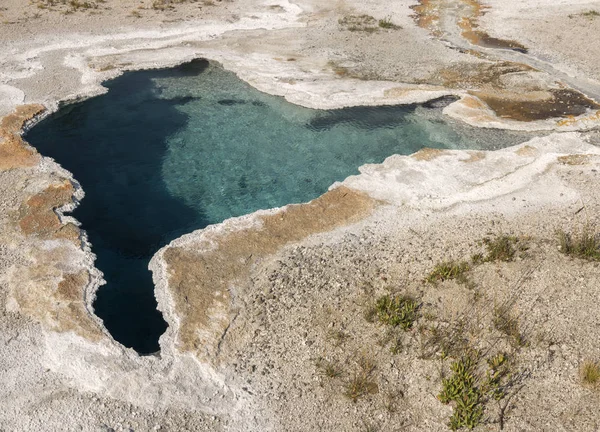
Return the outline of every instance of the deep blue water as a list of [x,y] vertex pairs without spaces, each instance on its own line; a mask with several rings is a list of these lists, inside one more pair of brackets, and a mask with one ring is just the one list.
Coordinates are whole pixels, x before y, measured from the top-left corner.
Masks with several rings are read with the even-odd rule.
[[287,103],[281,98],[260,93],[217,65],[199,60],[173,69],[133,72],[105,83],[110,92],[82,102],[68,105],[38,124],[27,134],[26,139],[44,155],[54,158],[80,182],[86,195],[74,214],[87,232],[97,258],[96,265],[103,273],[107,284],[100,288],[93,308],[117,341],[144,354],[159,350],[158,339],[167,326],[157,309],[148,262],[158,249],[180,235],[229,218],[261,209],[308,201],[325,192],[332,183],[357,173],[359,165],[382,161],[391,154],[409,154],[425,146],[441,148],[491,148],[523,141],[523,136],[478,131],[442,120],[440,109],[434,106],[361,107],[326,111],[309,110]]

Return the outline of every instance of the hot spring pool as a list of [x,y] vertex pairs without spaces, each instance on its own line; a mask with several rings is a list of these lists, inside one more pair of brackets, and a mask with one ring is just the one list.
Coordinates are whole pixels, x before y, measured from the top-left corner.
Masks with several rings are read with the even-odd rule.
[[110,90],[106,94],[64,107],[38,124],[27,133],[26,139],[44,155],[51,157],[72,173],[87,194],[73,214],[82,224],[97,256],[96,265],[103,273],[107,284],[100,288],[93,308],[116,340],[142,354],[159,351],[158,339],[167,325],[157,310],[148,262],[157,250],[182,234],[256,210],[309,201],[324,193],[332,183],[357,173],[359,165],[381,162],[391,154],[410,154],[424,147],[488,149],[515,144],[528,138],[522,134],[475,129],[443,119],[439,102],[421,106],[361,107],[324,111],[312,110],[293,105],[280,98],[259,92],[215,64],[200,60],[170,69],[128,73],[105,84]]

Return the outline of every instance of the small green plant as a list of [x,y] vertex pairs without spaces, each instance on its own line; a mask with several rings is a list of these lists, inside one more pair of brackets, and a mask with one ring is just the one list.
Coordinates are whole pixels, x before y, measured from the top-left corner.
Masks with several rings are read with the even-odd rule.
[[512,313],[509,305],[504,304],[499,306],[494,306],[493,313],[493,325],[495,329],[506,336],[513,347],[522,347],[526,345],[526,341],[520,329],[519,318]]
[[487,249],[487,254],[484,258],[484,262],[491,262],[498,261],[509,262],[513,260],[516,250],[515,244],[516,244],[518,240],[515,236],[499,235],[493,239],[486,238],[483,241]]
[[460,319],[448,326],[438,324],[423,328],[421,342],[421,358],[430,359],[438,355],[443,359],[450,357],[458,358],[469,349],[469,337],[466,324],[464,320]]
[[477,365],[477,359],[471,355],[466,355],[451,364],[452,376],[442,381],[442,390],[438,397],[441,402],[445,404],[454,403],[454,409],[448,425],[451,430],[457,430],[464,427],[471,429],[475,427],[482,421],[484,409],[481,391],[477,385],[476,371]]
[[600,12],[599,12],[595,10],[591,10],[581,13],[581,15],[587,18],[592,19],[593,19],[600,16]]
[[488,359],[487,358],[488,370],[486,374],[486,379],[484,383],[484,392],[488,393],[492,398],[498,401],[503,399],[506,395],[505,391],[502,386],[502,380],[509,374],[508,359],[506,353],[499,353],[494,356]]
[[349,338],[348,334],[341,330],[330,330],[327,335],[329,340],[333,341],[334,346],[340,346]]
[[562,253],[592,261],[600,261],[600,236],[592,230],[590,226],[586,225],[580,232],[574,235],[561,230],[558,232],[558,236],[560,244],[560,249]]
[[378,299],[375,306],[376,316],[381,323],[395,327],[398,326],[405,330],[411,329],[417,317],[419,305],[415,299],[409,296],[401,295],[396,296],[384,295]]
[[396,355],[402,352],[403,347],[402,340],[398,337],[393,341],[391,346],[390,347],[390,352],[394,355]]
[[379,27],[386,29],[390,29],[394,30],[401,29],[401,27],[395,24],[391,21],[391,17],[388,16],[383,19],[380,19],[378,22]]
[[471,261],[473,265],[477,265],[483,263],[484,261],[484,257],[482,253],[476,253],[471,256]]
[[456,279],[460,282],[466,282],[465,273],[469,271],[470,267],[468,263],[463,261],[459,262],[453,261],[446,261],[436,265],[432,271],[426,278],[426,282],[433,283]]
[[590,386],[594,387],[600,385],[600,363],[587,360],[582,364],[580,371],[581,379],[584,384]]
[[364,355],[361,355],[357,363],[357,368],[346,384],[345,388],[344,395],[354,402],[356,402],[359,398],[368,394],[372,394],[378,392],[378,387],[373,378],[373,374],[375,370],[376,366],[372,359]]
[[[440,402],[447,404],[452,403],[454,409],[448,425],[452,430],[464,428],[473,429],[484,421],[483,415],[487,404],[493,399],[499,403],[507,397],[507,389],[512,378],[511,363],[507,355],[501,352],[485,359],[478,351],[471,348],[466,350],[459,359],[451,363],[450,368],[452,372],[451,377],[442,379],[442,390],[438,396]],[[483,377],[483,366],[487,362],[487,371]]]
[[321,374],[329,378],[334,378],[341,377],[342,373],[341,369],[336,363],[328,361],[322,358],[318,358],[316,362],[316,366]]

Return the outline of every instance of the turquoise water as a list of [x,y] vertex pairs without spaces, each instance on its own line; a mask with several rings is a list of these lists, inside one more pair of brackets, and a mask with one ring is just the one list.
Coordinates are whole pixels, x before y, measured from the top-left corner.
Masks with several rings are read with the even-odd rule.
[[167,326],[157,310],[148,262],[158,249],[182,234],[252,211],[308,201],[324,193],[332,183],[357,173],[360,164],[381,162],[392,154],[409,154],[423,147],[452,148],[495,148],[524,141],[525,135],[477,130],[442,119],[441,101],[424,106],[363,107],[325,111],[310,110],[287,103],[283,99],[258,92],[217,65],[203,61],[196,61],[173,69],[133,72],[106,83],[110,91],[104,95],[66,106],[34,127],[25,138],[43,154],[52,157],[72,173],[87,194],[74,214],[87,232],[97,258],[96,265],[103,273],[107,284],[100,288],[93,308],[117,341],[144,354],[159,350],[158,339]]

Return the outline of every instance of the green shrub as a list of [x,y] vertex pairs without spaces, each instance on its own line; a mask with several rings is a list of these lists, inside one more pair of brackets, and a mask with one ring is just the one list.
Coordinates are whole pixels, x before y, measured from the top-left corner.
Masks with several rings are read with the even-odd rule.
[[417,317],[419,305],[416,300],[409,296],[395,296],[385,295],[378,299],[375,306],[376,315],[380,323],[396,327],[399,326],[405,330],[411,329]]

